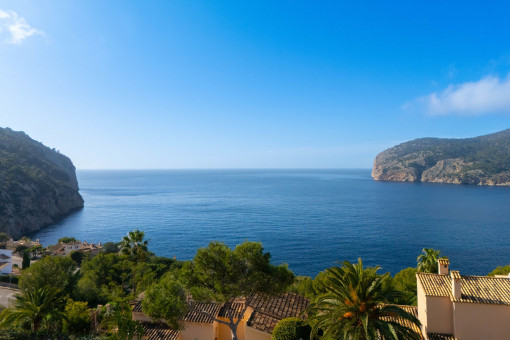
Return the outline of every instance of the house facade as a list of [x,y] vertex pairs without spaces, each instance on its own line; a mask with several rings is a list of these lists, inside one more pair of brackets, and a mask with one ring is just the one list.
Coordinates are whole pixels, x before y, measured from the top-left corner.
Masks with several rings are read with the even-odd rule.
[[12,273],[12,256],[13,250],[7,249],[0,249],[0,275],[7,275]]
[[510,279],[506,277],[472,276],[462,275],[457,271],[450,271],[448,260],[442,259],[438,263],[439,270],[438,274],[422,273],[417,273],[418,317],[422,324],[422,332],[427,339],[452,339],[467,340],[490,339],[496,340],[510,339]]
[[134,303],[132,311],[132,319],[142,323],[145,332],[143,339],[147,340],[158,339],[181,340],[232,340],[232,335],[230,327],[196,311],[202,310],[220,320],[228,321],[230,316],[237,320],[241,318],[237,331],[238,340],[270,340],[272,332],[277,322],[284,318],[297,317],[308,306],[309,301],[301,295],[294,293],[285,293],[272,297],[254,296],[247,299],[239,299],[231,305],[208,303],[194,303],[192,309],[182,318],[183,329],[179,331],[174,331],[164,324],[160,323],[153,323],[149,317],[143,313],[141,300]]

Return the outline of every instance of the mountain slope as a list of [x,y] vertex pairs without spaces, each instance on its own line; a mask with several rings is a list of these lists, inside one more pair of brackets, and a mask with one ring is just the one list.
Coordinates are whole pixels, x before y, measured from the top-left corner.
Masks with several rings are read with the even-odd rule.
[[76,177],[75,168],[70,159],[56,151],[32,139],[23,132],[16,132],[8,128],[0,128],[0,231],[6,232],[14,238],[35,231],[78,208],[83,207],[83,200],[78,191],[78,183]]
[[426,182],[486,185],[510,185],[510,129],[496,133],[472,138],[459,139],[423,138],[406,142],[386,150],[376,156],[371,176],[376,180],[383,181]]

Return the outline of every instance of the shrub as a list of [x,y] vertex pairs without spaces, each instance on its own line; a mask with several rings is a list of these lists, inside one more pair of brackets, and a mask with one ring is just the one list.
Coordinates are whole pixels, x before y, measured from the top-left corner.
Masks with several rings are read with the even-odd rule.
[[311,328],[305,321],[295,317],[293,318],[289,318],[283,319],[277,323],[273,331],[272,336],[272,340],[297,340],[301,339],[305,340],[310,339]]

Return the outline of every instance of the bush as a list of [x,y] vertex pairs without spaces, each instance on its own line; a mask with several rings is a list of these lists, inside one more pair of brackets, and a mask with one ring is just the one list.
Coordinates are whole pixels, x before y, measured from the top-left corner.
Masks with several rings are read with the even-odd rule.
[[503,275],[508,275],[510,272],[510,265],[505,265],[507,266],[500,266],[498,267],[488,274],[488,276]]
[[64,243],[64,244],[77,242],[76,238],[72,237],[63,237],[59,239],[58,238],[58,243]]
[[70,253],[70,255],[71,259],[75,262],[77,266],[81,266],[84,256],[85,255],[81,252],[77,251],[74,251]]
[[64,324],[64,329],[67,333],[76,335],[77,334],[83,335],[89,333],[91,326],[92,321],[90,315],[87,302],[79,302],[69,299],[65,308],[68,319]]
[[289,318],[283,319],[277,323],[273,331],[271,340],[297,340],[301,339],[305,340],[310,339],[311,327],[303,320],[293,317],[295,318]]

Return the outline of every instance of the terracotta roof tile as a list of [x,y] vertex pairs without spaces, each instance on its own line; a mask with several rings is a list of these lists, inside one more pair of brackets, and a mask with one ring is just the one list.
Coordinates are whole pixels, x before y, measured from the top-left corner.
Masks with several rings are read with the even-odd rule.
[[423,287],[426,296],[448,297],[453,301],[457,302],[510,305],[510,279],[506,278],[499,278],[484,276],[472,276],[460,275],[461,281],[461,299],[454,299],[451,290],[451,279],[449,275],[444,275],[424,273],[418,273],[417,277]]
[[[397,322],[402,325],[412,330],[421,335],[421,329],[415,324],[406,319],[400,318],[390,317],[386,317],[382,319],[385,320],[389,320]],[[418,313],[417,306],[401,305],[394,305],[398,307],[399,307],[408,313],[412,315],[417,318],[418,318]]]
[[258,330],[271,334],[273,330],[276,325],[281,319],[269,315],[262,312],[254,311],[247,322],[247,326],[251,327]]
[[164,323],[160,323],[142,322],[142,325],[144,330],[143,339],[150,340],[176,340],[179,335],[179,331],[176,331],[170,328]]
[[248,326],[264,332],[271,333],[276,325],[281,319],[291,317],[298,317],[301,312],[309,306],[309,301],[299,294],[293,293],[285,293],[277,296],[271,297],[256,295],[249,299],[248,303],[254,310],[247,323]]
[[305,298],[300,294],[287,292],[273,297],[270,296],[256,295],[249,299],[248,304],[255,310],[281,318],[295,317],[302,311],[307,308],[309,304],[309,300]]
[[202,314],[196,311],[197,309],[205,312],[216,317],[218,314],[220,309],[220,305],[213,303],[189,303],[190,308],[189,310],[182,320],[182,321],[189,322],[211,323],[214,321],[213,317]]
[[[235,302],[230,305],[230,310],[234,319],[238,319],[241,315],[241,311],[242,312],[245,305],[244,303]],[[228,320],[229,316],[228,309],[229,311],[229,307],[227,304],[223,304],[220,309],[218,315],[218,317],[227,318]]]
[[448,259],[444,258],[440,258],[439,260],[438,258],[438,262],[439,264],[448,265],[450,264],[450,261]]

